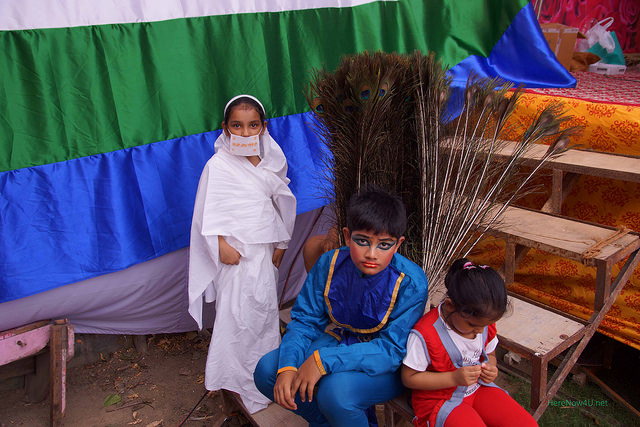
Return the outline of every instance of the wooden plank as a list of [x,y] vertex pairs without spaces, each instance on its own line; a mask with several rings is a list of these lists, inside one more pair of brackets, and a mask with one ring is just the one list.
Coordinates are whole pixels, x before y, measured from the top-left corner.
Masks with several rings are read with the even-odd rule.
[[584,329],[583,324],[516,298],[509,297],[513,312],[509,315],[504,316],[496,323],[500,342],[505,340],[517,343],[532,356],[537,354],[541,357],[546,355],[561,346],[565,346],[568,339]]
[[[640,182],[640,157],[622,155],[611,153],[605,153],[574,149],[569,149],[567,151],[547,160],[544,167],[549,168],[557,169],[562,171],[633,182]],[[548,146],[535,143],[525,155],[526,158],[536,161],[540,159],[546,153]],[[510,157],[519,143],[512,141],[503,141],[501,149],[496,154],[506,157]]]
[[[582,262],[584,258],[580,255],[599,241],[608,238],[613,232],[612,228],[577,221],[540,212],[516,207],[509,206],[503,212],[498,220],[490,226],[491,232],[504,235],[512,235],[515,239],[515,243],[529,247],[539,249],[549,253]],[[595,256],[593,260],[607,260],[616,262],[640,247],[640,239],[637,234],[631,233],[604,247],[599,255]]]
[[22,326],[9,330],[4,331],[0,331],[0,341],[13,336],[45,326],[51,322],[47,321],[41,321]]
[[268,404],[268,407],[253,414],[250,413],[244,405],[241,398],[237,393],[226,390],[222,390],[225,410],[227,414],[236,409],[240,410],[243,414],[251,423],[255,427],[277,427],[284,426],[299,427],[306,426],[309,424],[303,418],[288,410],[283,408],[275,403]]
[[283,408],[275,403],[271,403],[267,408],[257,412],[251,416],[258,425],[262,427],[278,427],[282,426],[293,427],[305,427],[309,425],[306,420],[292,412]]
[[9,331],[3,332],[0,338],[0,365],[4,365],[31,355],[35,354],[46,346],[49,340],[50,326],[46,321],[42,326],[39,322],[37,327],[33,328],[25,327],[19,328]]

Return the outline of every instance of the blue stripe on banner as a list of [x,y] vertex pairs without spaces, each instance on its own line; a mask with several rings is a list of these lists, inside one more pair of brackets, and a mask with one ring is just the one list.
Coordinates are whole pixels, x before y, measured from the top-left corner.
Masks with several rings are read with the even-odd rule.
[[557,60],[554,53],[550,49],[538,24],[532,4],[529,3],[521,9],[503,35],[496,44],[488,57],[473,55],[468,57],[450,69],[449,74],[453,80],[452,84],[457,87],[465,87],[470,73],[483,77],[498,77],[531,87],[559,87],[564,88],[575,87],[576,79]]
[[[67,284],[123,269],[184,247],[188,246],[192,213],[199,177],[206,162],[213,153],[213,145],[219,130],[53,164],[4,172],[0,174],[0,277],[4,278],[0,290],[0,302],[13,300]],[[323,148],[308,125],[311,113],[304,113],[269,120],[269,129],[275,140],[279,142],[288,159],[292,190],[298,199],[298,214],[324,205],[319,153]]]

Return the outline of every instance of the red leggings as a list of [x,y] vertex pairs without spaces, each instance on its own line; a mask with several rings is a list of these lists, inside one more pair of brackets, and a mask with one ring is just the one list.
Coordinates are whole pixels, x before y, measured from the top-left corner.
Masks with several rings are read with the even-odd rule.
[[[463,426],[467,427],[482,426],[501,426],[510,427],[515,426],[520,427],[539,426],[533,417],[520,405],[504,391],[495,387],[481,386],[476,392],[464,399],[462,403],[451,412],[447,418],[444,427],[450,427]],[[435,418],[432,414],[432,425],[434,425]]]

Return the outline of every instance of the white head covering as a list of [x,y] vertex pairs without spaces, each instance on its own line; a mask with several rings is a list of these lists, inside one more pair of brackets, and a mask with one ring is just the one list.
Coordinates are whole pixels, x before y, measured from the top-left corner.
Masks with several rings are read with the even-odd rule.
[[246,94],[242,94],[236,96],[229,100],[224,109],[224,113],[222,114],[226,115],[227,110],[231,103],[240,98],[241,98],[245,97],[253,100],[258,103],[261,108],[264,115],[266,115],[266,112],[263,105],[262,104],[258,99],[251,95]]

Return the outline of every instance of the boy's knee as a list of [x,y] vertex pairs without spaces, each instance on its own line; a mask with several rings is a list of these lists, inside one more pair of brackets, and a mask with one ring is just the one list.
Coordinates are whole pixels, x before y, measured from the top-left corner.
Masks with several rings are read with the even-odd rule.
[[350,387],[350,383],[344,380],[340,374],[332,374],[323,378],[318,387],[316,399],[320,410],[324,413],[331,413],[335,411],[339,408],[343,410],[357,409],[360,396]]

